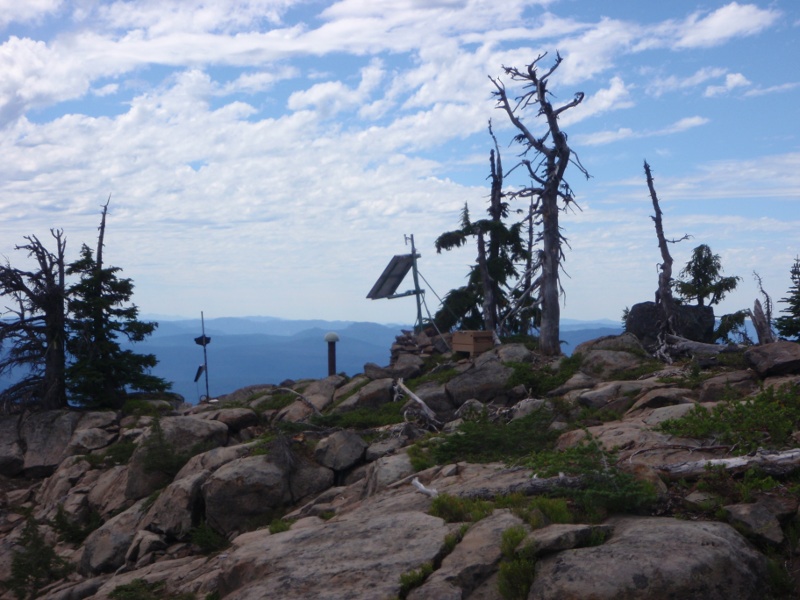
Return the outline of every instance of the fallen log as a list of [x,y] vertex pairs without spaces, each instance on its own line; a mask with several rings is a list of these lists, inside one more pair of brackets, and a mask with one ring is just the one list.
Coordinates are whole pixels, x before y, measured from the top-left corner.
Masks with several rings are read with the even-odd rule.
[[507,485],[502,485],[495,487],[489,487],[475,488],[459,493],[460,497],[478,500],[490,500],[499,496],[518,494],[529,496],[545,494],[564,488],[579,489],[586,487],[589,483],[586,477],[560,475],[555,477],[539,479],[535,475],[527,480]]
[[693,355],[699,354],[712,355],[716,355],[722,353],[729,353],[742,351],[746,348],[740,345],[732,344],[723,345],[719,344],[712,344],[694,341],[675,335],[669,334],[666,336],[667,346],[667,351],[674,356],[688,352]]
[[769,475],[784,476],[800,468],[800,447],[780,452],[760,450],[750,455],[719,459],[706,459],[659,466],[655,468],[668,479],[697,478],[708,472],[710,468],[720,467],[727,471],[735,473],[745,471],[752,468],[756,468]]

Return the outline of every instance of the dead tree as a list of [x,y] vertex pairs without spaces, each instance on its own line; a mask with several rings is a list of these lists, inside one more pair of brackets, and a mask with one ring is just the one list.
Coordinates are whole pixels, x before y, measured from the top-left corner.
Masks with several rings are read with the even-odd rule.
[[[540,55],[523,70],[512,67],[503,67],[505,74],[523,86],[522,94],[513,100],[509,99],[505,85],[498,79],[490,78],[495,87],[494,95],[497,101],[497,107],[505,111],[509,119],[519,132],[513,140],[523,146],[521,165],[526,168],[532,184],[512,194],[516,197],[529,198],[535,202],[535,211],[542,223],[540,260],[541,264],[541,282],[540,291],[541,307],[540,350],[546,355],[557,355],[561,352],[559,334],[560,309],[559,297],[563,292],[559,280],[559,272],[564,256],[561,243],[566,241],[559,228],[559,213],[574,203],[574,195],[564,176],[570,161],[588,178],[588,173],[574,156],[567,142],[567,134],[561,130],[558,119],[563,112],[580,104],[585,95],[579,91],[572,100],[556,108],[550,103],[549,80],[563,60],[557,53],[555,63],[545,71],[539,71],[539,64],[546,54]],[[537,116],[544,116],[547,130],[540,136],[535,135],[522,120],[521,113],[530,107],[537,107]]]
[[753,310],[750,315],[753,325],[756,330],[758,341],[760,345],[774,343],[777,339],[775,334],[772,329],[772,302],[770,297],[766,292],[763,287],[762,279],[758,273],[754,271],[753,275],[757,282],[760,291],[764,299],[764,307],[758,298],[755,300]]
[[16,246],[15,250],[24,250],[37,263],[34,270],[23,270],[12,267],[8,260],[0,269],[0,295],[9,299],[13,305],[5,307],[5,314],[11,316],[0,320],[0,347],[5,346],[6,353],[0,361],[0,373],[20,368],[27,372],[17,383],[0,393],[0,400],[6,410],[28,403],[38,403],[44,410],[66,407],[65,373],[66,367],[66,318],[65,255],[66,241],[61,230],[54,230],[50,232],[55,241],[55,251],[49,251],[35,235],[25,236],[26,244]]
[[668,243],[676,243],[690,237],[686,234],[678,240],[668,240],[665,236],[663,226],[662,215],[649,164],[644,160],[644,168],[647,183],[654,209],[655,214],[651,217],[654,222],[662,261],[659,265],[658,286],[656,294],[656,305],[660,310],[663,316],[660,325],[659,345],[661,350],[656,354],[663,354],[667,341],[667,337],[676,333],[675,321],[676,317],[676,303],[672,294],[672,268],[673,260],[669,251]]

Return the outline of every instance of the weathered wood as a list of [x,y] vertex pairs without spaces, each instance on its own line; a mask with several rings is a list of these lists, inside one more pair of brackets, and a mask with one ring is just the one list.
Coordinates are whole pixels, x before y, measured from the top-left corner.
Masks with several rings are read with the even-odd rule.
[[750,316],[754,327],[756,330],[759,344],[768,344],[777,341],[775,336],[769,323],[769,319],[766,317],[760,301],[757,298],[754,303],[754,308]]
[[438,424],[439,423],[436,417],[436,413],[420,398],[409,389],[403,382],[401,377],[397,382],[397,386],[413,400],[420,405],[426,417],[434,423]]
[[711,344],[689,340],[685,338],[667,333],[666,339],[668,346],[666,347],[668,352],[673,355],[678,355],[687,352],[691,354],[697,354],[716,355],[722,353],[728,353],[742,351],[746,347],[733,344],[722,345],[718,344]]
[[296,391],[289,388],[279,388],[275,391],[281,391],[290,393],[296,396],[308,406],[311,408],[315,415],[321,415],[321,413],[313,403],[304,396]]
[[580,476],[560,476],[542,479],[534,477],[530,479],[512,484],[493,487],[474,488],[457,494],[461,497],[472,499],[489,500],[501,496],[513,494],[522,494],[528,496],[550,493],[563,488],[579,489],[587,486],[587,479]]
[[800,448],[778,452],[760,450],[752,455],[718,459],[706,459],[659,466],[657,468],[662,474],[670,479],[691,478],[699,477],[708,472],[708,468],[721,467],[727,471],[740,472],[753,468],[757,468],[767,474],[784,476],[800,468]]

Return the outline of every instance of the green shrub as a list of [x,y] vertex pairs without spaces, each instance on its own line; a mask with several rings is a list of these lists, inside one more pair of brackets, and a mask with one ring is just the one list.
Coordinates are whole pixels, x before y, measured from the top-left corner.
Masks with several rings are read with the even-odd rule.
[[791,435],[800,425],[800,390],[786,385],[778,390],[771,387],[744,401],[722,400],[709,411],[699,405],[680,418],[664,421],[657,429],[673,435],[698,439],[714,438],[720,443],[730,445],[734,454],[745,454],[761,447],[780,448],[790,443]]
[[514,558],[501,562],[498,572],[498,590],[501,596],[506,600],[526,600],[528,596],[534,578],[535,562],[534,558],[523,556],[515,556]]
[[198,526],[193,528],[190,532],[190,539],[193,544],[199,547],[202,553],[209,554],[222,550],[230,545],[227,539],[208,524],[204,522]]
[[562,473],[566,475],[580,475],[584,480],[584,485],[581,489],[567,488],[559,489],[556,493],[560,496],[573,500],[582,515],[590,520],[600,520],[610,513],[621,513],[641,510],[650,506],[655,502],[657,495],[652,485],[647,482],[638,480],[616,467],[616,453],[605,451],[592,439],[588,443],[561,451],[545,451],[533,454],[526,462],[526,466],[531,467],[540,477],[551,477]]
[[441,518],[449,523],[460,522],[475,522],[480,520],[491,514],[493,507],[491,503],[486,501],[459,497],[446,494],[440,494],[433,499],[429,510],[429,514]]
[[288,392],[275,392],[268,397],[258,402],[258,403],[253,409],[260,412],[262,412],[269,410],[279,410],[288,406],[298,399],[298,395]]
[[538,368],[529,363],[521,362],[510,362],[505,365],[512,368],[513,372],[508,382],[508,387],[512,388],[522,384],[533,397],[541,397],[564,384],[579,370],[583,357],[578,353],[561,360],[557,369],[547,366]]
[[130,440],[122,440],[106,448],[102,451],[89,454],[83,455],[83,459],[87,461],[93,468],[101,468],[127,464],[136,448],[136,443]]
[[18,543],[22,549],[12,553],[11,577],[8,582],[8,586],[19,600],[36,598],[40,589],[49,584],[65,577],[74,569],[72,565],[57,555],[54,549],[46,543],[39,530],[38,523],[32,515],[28,515],[24,529]]
[[410,452],[409,456],[419,464],[448,464],[460,461],[479,463],[502,461],[510,462],[528,455],[532,452],[551,447],[559,433],[548,429],[551,419],[551,412],[544,408],[526,416],[508,423],[500,422],[491,422],[485,417],[462,423],[455,434],[430,438],[417,443],[418,448]]
[[90,511],[85,523],[81,523],[77,521],[70,519],[64,510],[63,505],[59,504],[53,522],[53,527],[59,535],[60,540],[73,545],[80,545],[86,538],[91,533],[103,524],[103,520],[99,513],[95,510]]
[[366,429],[404,422],[404,418],[402,410],[404,403],[399,401],[386,403],[376,408],[368,407],[357,408],[351,411],[311,416],[311,423],[320,427],[351,429]]
[[521,525],[515,525],[503,531],[501,538],[501,554],[507,559],[513,559],[515,555],[517,546],[527,535],[526,529]]
[[293,520],[275,519],[270,522],[269,526],[269,530],[271,534],[275,534],[290,530]]

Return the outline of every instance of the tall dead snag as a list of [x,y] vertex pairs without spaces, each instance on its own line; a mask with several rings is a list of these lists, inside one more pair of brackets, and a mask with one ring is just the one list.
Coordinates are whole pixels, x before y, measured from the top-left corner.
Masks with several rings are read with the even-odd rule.
[[[560,355],[559,325],[560,315],[559,297],[563,292],[559,282],[559,269],[564,256],[561,243],[567,241],[561,234],[559,226],[559,212],[574,203],[573,191],[563,178],[570,161],[588,178],[588,173],[577,160],[571,160],[572,152],[567,142],[567,135],[561,131],[558,119],[561,113],[580,104],[584,97],[582,92],[576,93],[574,99],[556,108],[550,103],[548,85],[551,76],[563,60],[557,53],[555,63],[546,71],[540,73],[538,64],[547,54],[540,55],[523,70],[504,66],[503,70],[512,81],[521,83],[523,92],[511,102],[504,84],[498,79],[490,78],[496,89],[497,107],[505,111],[511,122],[519,132],[513,140],[523,145],[521,165],[526,168],[531,181],[531,185],[511,194],[512,197],[529,198],[534,202],[534,210],[542,222],[540,261],[541,265],[541,305],[540,350],[547,355]],[[544,116],[547,130],[540,136],[536,136],[523,122],[520,114],[531,106],[538,107],[537,116]],[[533,159],[526,158],[531,152],[535,155]]]
[[66,338],[65,239],[62,231],[53,229],[51,234],[55,242],[55,251],[49,251],[35,235],[25,236],[26,243],[14,249],[26,251],[37,267],[31,271],[14,268],[8,261],[0,267],[0,297],[8,298],[14,306],[7,306],[0,322],[0,347],[6,351],[0,359],[0,373],[5,373],[19,367],[25,375],[17,383],[0,393],[0,402],[6,411],[33,401],[45,409],[57,409],[66,406],[65,372],[66,366]]
[[663,316],[660,325],[659,341],[662,352],[667,343],[667,337],[677,333],[676,322],[676,303],[672,294],[672,268],[673,260],[669,252],[668,243],[675,243],[684,239],[688,239],[688,234],[679,240],[667,240],[664,234],[662,215],[649,164],[644,160],[644,167],[647,183],[654,209],[655,215],[650,218],[654,221],[662,262],[659,266],[658,287],[656,294],[656,306],[661,312]]

